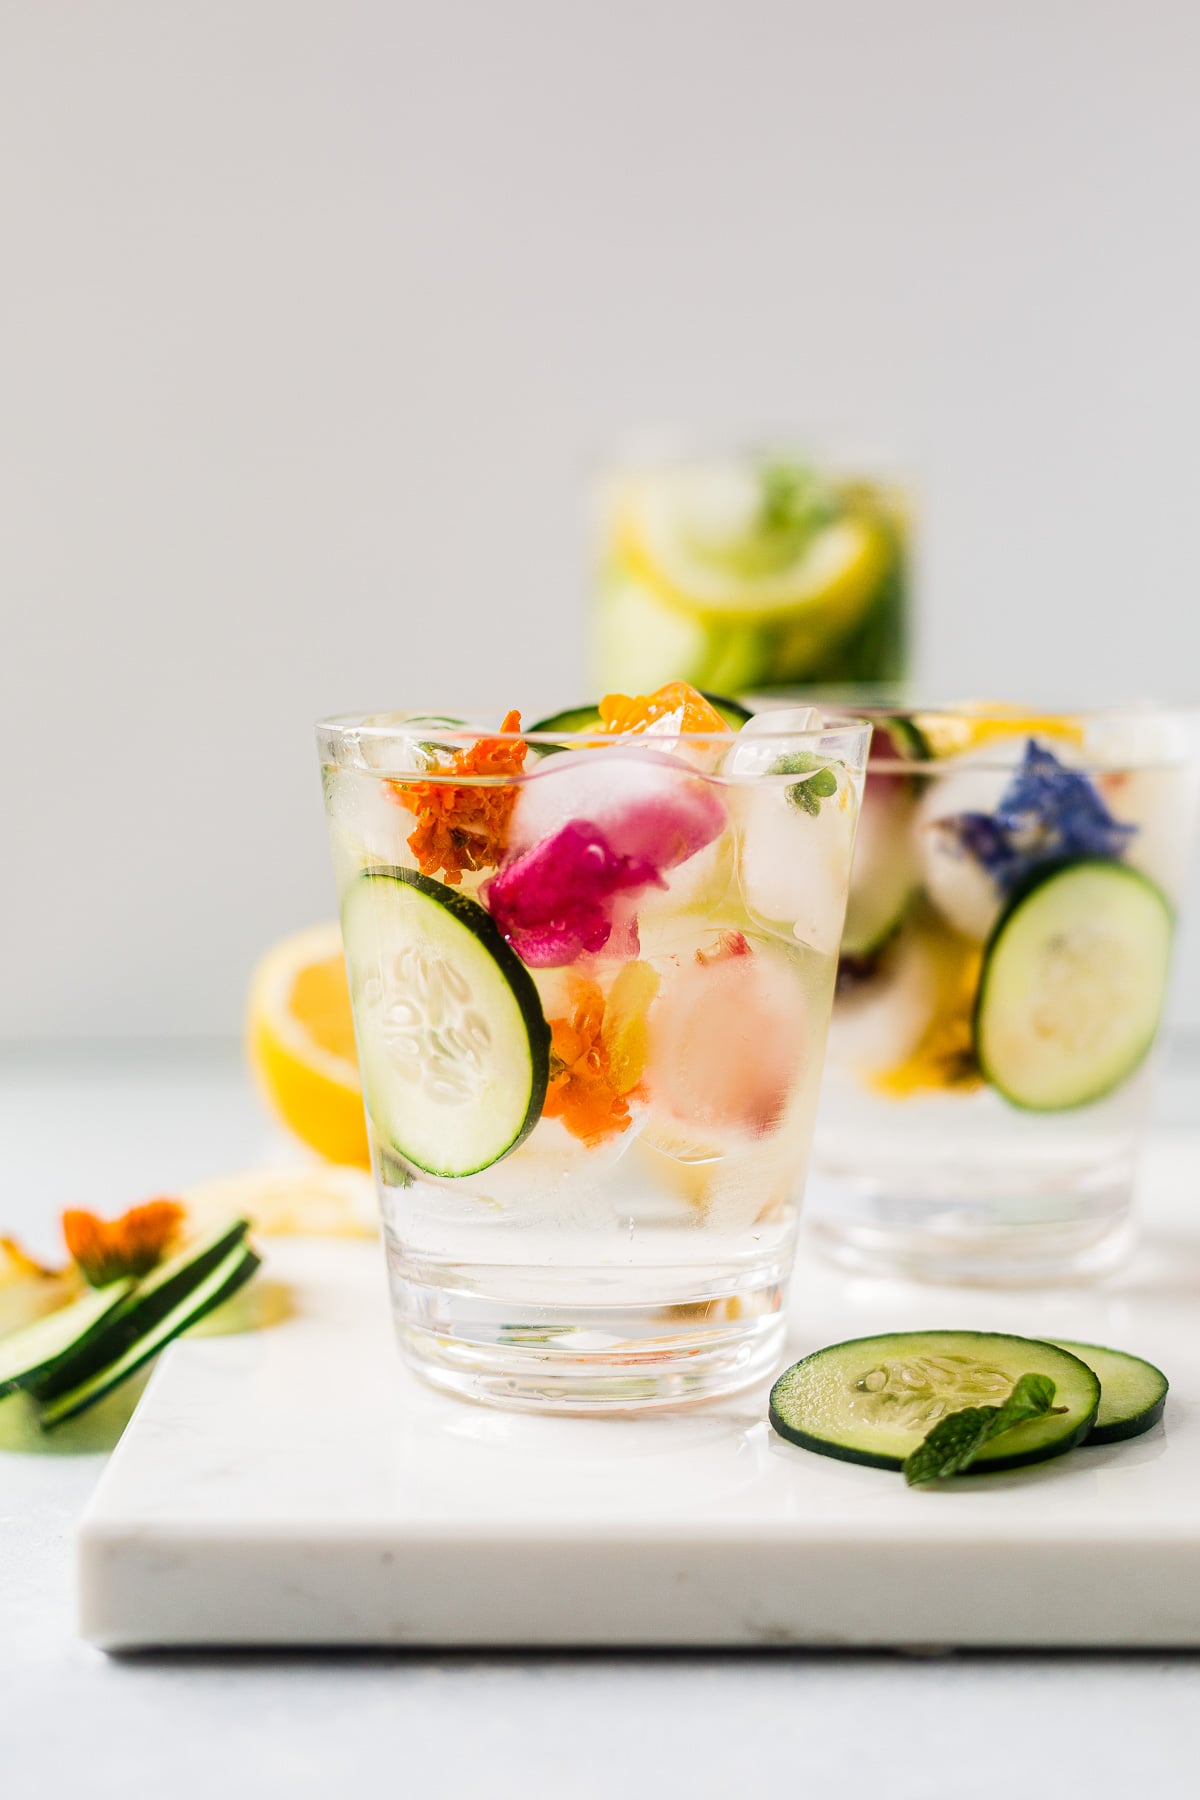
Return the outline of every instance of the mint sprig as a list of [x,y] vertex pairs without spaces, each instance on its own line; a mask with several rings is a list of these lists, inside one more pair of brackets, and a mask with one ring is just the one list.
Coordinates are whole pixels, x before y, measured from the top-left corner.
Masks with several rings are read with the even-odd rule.
[[807,778],[786,789],[787,800],[813,817],[818,816],[821,800],[835,795],[837,791],[837,777],[834,768],[812,752],[791,752],[780,756],[771,767],[770,774],[802,774]]
[[966,1470],[988,1443],[1019,1424],[1055,1412],[1066,1412],[1066,1407],[1054,1408],[1055,1384],[1051,1377],[1029,1372],[1019,1378],[1008,1397],[999,1406],[970,1407],[940,1420],[904,1462],[903,1471],[907,1485],[914,1486],[945,1480]]

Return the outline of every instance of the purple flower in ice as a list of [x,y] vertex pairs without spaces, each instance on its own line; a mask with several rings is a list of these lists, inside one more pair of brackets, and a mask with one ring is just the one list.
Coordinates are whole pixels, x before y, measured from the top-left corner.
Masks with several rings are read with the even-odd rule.
[[1003,793],[994,813],[964,812],[939,820],[939,829],[965,853],[987,870],[1002,890],[1009,893],[1037,868],[1045,863],[1084,858],[1119,860],[1137,827],[1114,819],[1093,782],[1085,775],[1067,768],[1054,754],[1031,738],[1026,744],[1023,761]]

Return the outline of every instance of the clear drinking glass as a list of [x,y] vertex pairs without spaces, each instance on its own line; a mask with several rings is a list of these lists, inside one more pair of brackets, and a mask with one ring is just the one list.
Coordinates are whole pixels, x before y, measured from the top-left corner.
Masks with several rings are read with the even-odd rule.
[[1154,1047],[1166,995],[1175,915],[1188,870],[1197,794],[1195,717],[1155,708],[1023,716],[1014,708],[972,706],[938,711],[878,711],[859,831],[815,1150],[810,1220],[827,1247],[852,1266],[931,1279],[1014,1282],[1087,1276],[1117,1260],[1128,1241],[1131,1191],[1151,1093]]
[[894,684],[906,675],[908,618],[907,505],[895,485],[820,468],[792,450],[630,459],[611,470],[600,486],[592,661],[598,687],[645,692],[681,676],[705,691],[734,695],[799,684]]
[[585,1411],[648,1407],[707,1398],[756,1381],[775,1366],[821,1071],[870,727],[801,709],[733,729],[683,732],[672,714],[642,732],[520,732],[516,713],[499,729],[401,714],[332,719],[317,727],[359,1057],[398,1336],[412,1366],[435,1385],[500,1405]]

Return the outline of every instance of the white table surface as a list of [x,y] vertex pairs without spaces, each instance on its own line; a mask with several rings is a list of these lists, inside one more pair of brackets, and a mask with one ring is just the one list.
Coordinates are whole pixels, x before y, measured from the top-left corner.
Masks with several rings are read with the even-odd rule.
[[[1136,1790],[1167,1800],[1196,1793],[1200,1740],[1200,1657],[1189,1655],[966,1655],[932,1658],[823,1653],[464,1655],[201,1654],[112,1659],[75,1638],[70,1535],[129,1405],[115,1399],[43,1449],[0,1409],[0,1791],[16,1800],[87,1793],[90,1800],[159,1790],[177,1800],[246,1795],[339,1796],[380,1787],[409,1796],[475,1791],[486,1800],[619,1795],[621,1800],[784,1791],[827,1800],[888,1793],[890,1800],[1010,1800],[1014,1791],[1123,1799]],[[107,1051],[0,1061],[0,1202],[3,1224],[51,1250],[57,1210],[75,1201],[107,1209],[260,1159],[268,1136],[233,1056]],[[1165,1116],[1185,1117],[1197,1075],[1181,1067],[1166,1097]]]

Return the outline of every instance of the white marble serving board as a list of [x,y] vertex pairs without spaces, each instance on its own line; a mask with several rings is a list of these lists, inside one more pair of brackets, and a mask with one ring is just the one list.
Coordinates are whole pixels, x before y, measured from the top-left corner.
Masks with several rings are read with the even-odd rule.
[[540,1418],[479,1408],[430,1392],[403,1369],[392,1341],[379,1248],[339,1241],[272,1242],[266,1274],[289,1285],[295,1310],[286,1321],[248,1335],[187,1339],[166,1352],[85,1516],[79,1540],[82,1635],[108,1649],[177,1645],[1047,1645],[1200,1646],[1200,1139],[1176,1135],[1154,1145],[1144,1180],[1142,1245],[1131,1264],[1101,1286],[1031,1292],[934,1289],[837,1274],[805,1249],[795,1290],[791,1354],[874,1330],[962,1325],[1105,1342],[1148,1355],[1173,1379],[1165,1422],[1143,1438],[933,1492],[906,1490],[900,1476],[817,1457],[777,1439],[766,1424],[766,1388],[702,1410],[639,1418]]

